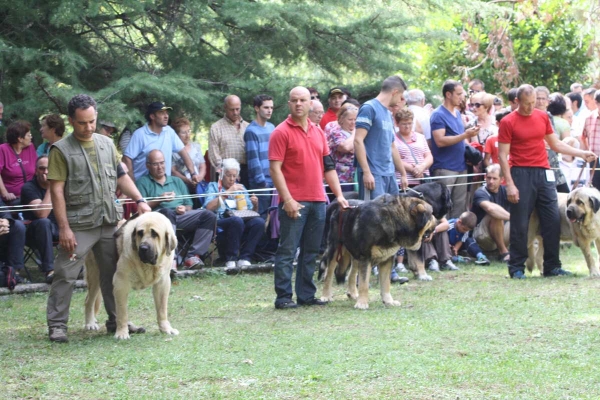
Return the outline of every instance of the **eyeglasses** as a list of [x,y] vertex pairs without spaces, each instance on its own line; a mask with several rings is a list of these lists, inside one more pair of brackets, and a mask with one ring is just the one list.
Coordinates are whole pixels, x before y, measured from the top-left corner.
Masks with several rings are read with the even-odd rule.
[[148,162],[147,164],[153,167],[162,166],[166,165],[165,164],[165,161],[159,161],[161,162],[156,162],[152,163]]
[[311,100],[321,99],[320,98],[320,96],[318,95],[311,95]]
[[480,107],[484,105],[480,103],[471,103],[471,107],[475,108],[479,108]]
[[323,115],[324,113],[324,111],[316,111],[310,110],[310,114],[311,113],[318,115]]
[[536,100],[539,101],[548,101],[548,98],[546,97],[536,97]]
[[224,174],[225,179],[226,178],[233,179],[237,179],[238,175],[239,174]]

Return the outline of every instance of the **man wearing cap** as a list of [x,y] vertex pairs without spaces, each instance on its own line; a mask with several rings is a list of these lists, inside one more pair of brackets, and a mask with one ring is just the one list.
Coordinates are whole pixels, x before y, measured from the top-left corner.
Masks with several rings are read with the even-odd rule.
[[324,131],[326,124],[332,121],[337,121],[337,113],[341,107],[343,103],[349,97],[349,92],[345,89],[341,87],[334,87],[329,91],[328,100],[329,107],[327,111],[323,116],[320,122],[320,126]]
[[[168,125],[169,117],[168,111],[173,109],[160,102],[153,102],[148,107],[145,116],[147,123],[134,132],[123,154],[123,161],[128,169],[128,173],[132,179],[137,180],[143,175],[148,173],[146,166],[146,158],[150,151],[157,149],[162,151],[165,157],[167,175],[171,174],[172,153],[175,152],[180,155],[189,171],[195,171],[193,163],[184,147],[184,145],[174,130]],[[192,173],[192,181],[199,183],[196,173]]]
[[208,153],[210,161],[212,165],[211,172],[211,180],[216,180],[216,173],[221,173],[221,164],[223,159],[232,158],[236,159],[240,164],[240,183],[249,188],[247,159],[246,155],[244,137],[245,131],[249,124],[248,122],[244,121],[241,115],[241,101],[239,97],[235,95],[228,95],[224,101],[224,109],[225,113],[224,117],[213,124],[210,129]]
[[99,123],[100,127],[99,128],[98,133],[110,138],[112,138],[114,134],[115,134],[117,130],[115,125],[113,122],[105,120],[100,120]]

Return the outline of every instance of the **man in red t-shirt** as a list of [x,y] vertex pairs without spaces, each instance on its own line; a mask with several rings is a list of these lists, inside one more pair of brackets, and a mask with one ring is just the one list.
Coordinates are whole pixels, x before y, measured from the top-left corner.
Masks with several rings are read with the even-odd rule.
[[[582,158],[589,162],[593,161],[596,157],[594,153],[573,148],[560,141],[554,133],[548,116],[545,112],[535,109],[536,101],[536,94],[533,86],[526,84],[519,87],[516,99],[518,106],[516,110],[501,120],[499,131],[499,160],[506,182],[507,197],[510,202],[519,205],[511,207],[510,222],[510,259],[508,268],[511,278],[524,279],[524,264],[528,256],[527,249],[527,238],[529,218],[534,208],[538,210],[544,249],[544,276],[570,275],[571,273],[562,269],[559,254],[560,217],[558,209],[554,174],[549,165],[544,139],[552,150],[557,152]],[[506,158],[510,155],[510,161]]]
[[325,130],[327,124],[332,121],[337,121],[337,113],[346,99],[350,97],[346,89],[339,87],[334,87],[329,91],[328,100],[328,109],[321,119],[320,124],[321,129]]
[[292,285],[293,263],[297,248],[300,247],[296,276],[295,289],[298,304],[308,306],[326,304],[315,296],[316,290],[313,280],[317,256],[322,238],[325,221],[326,197],[322,182],[323,176],[342,207],[348,207],[348,203],[342,194],[334,162],[329,155],[330,151],[325,137],[320,128],[307,119],[310,108],[310,92],[305,87],[296,87],[290,92],[288,104],[290,114],[287,119],[277,126],[271,135],[269,145],[270,172],[281,201],[279,205],[280,239],[279,245],[275,258],[274,279],[276,296],[275,308],[280,309],[296,308],[297,304],[292,299],[293,294]]

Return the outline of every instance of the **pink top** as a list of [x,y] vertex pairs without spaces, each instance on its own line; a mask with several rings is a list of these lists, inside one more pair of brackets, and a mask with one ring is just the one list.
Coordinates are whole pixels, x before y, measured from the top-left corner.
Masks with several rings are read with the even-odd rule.
[[[423,135],[412,131],[410,138],[406,143],[399,137],[399,133],[395,136],[395,140],[394,142],[402,160],[403,161],[409,164],[416,165],[424,163],[425,158],[430,152],[426,139]],[[414,178],[412,174],[407,171],[407,177],[409,185],[412,185],[421,183],[419,178]],[[425,169],[422,174],[425,176],[429,176],[429,169]],[[397,171],[396,176],[397,180],[401,178],[401,174]]]
[[[21,193],[21,189],[25,182],[31,180],[35,173],[35,167],[37,158],[37,154],[34,145],[32,144],[22,150],[18,157],[9,143],[0,144],[0,175],[7,191],[19,197]],[[21,159],[22,165],[22,169],[17,159]],[[23,177],[23,169],[25,172],[26,178]]]

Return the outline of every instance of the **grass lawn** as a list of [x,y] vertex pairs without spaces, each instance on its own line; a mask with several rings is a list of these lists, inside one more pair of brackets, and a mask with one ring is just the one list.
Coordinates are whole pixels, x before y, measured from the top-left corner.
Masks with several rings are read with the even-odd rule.
[[86,292],[77,292],[73,297],[68,345],[48,342],[45,315],[47,293],[0,298],[1,373],[2,398],[93,399],[166,398],[247,399],[376,399],[600,399],[600,348],[598,296],[600,281],[590,279],[579,248],[562,251],[564,267],[578,273],[575,277],[546,279],[535,276],[523,281],[508,280],[506,266],[496,263],[488,267],[465,266],[461,271],[436,273],[432,282],[413,282],[392,288],[392,295],[403,302],[400,308],[385,308],[380,301],[378,284],[372,285],[369,311],[357,311],[345,296],[345,289],[337,285],[335,301],[325,307],[311,307],[294,310],[275,310],[272,274],[229,276],[215,272],[177,282],[170,296],[170,321],[181,334],[172,338],[158,333],[150,288],[130,295],[130,317],[147,328],[147,333],[120,343],[104,332],[83,331],[83,304]]

